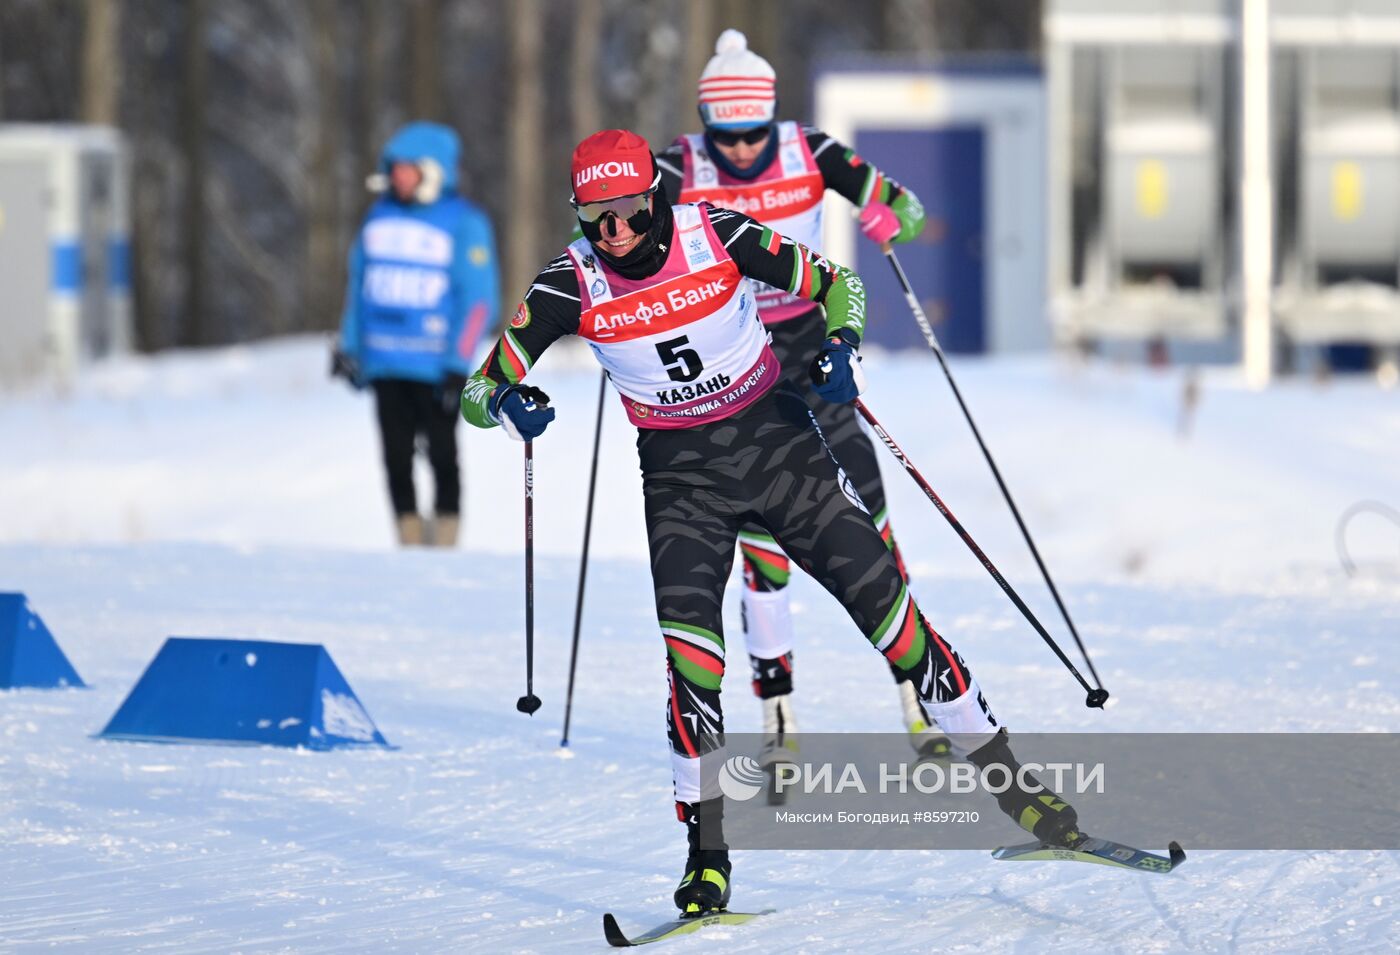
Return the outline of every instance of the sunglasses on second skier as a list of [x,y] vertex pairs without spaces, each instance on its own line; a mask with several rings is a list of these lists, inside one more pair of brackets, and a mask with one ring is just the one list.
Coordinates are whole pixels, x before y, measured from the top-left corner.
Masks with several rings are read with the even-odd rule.
[[708,131],[709,136],[716,145],[727,147],[733,147],[741,142],[747,145],[757,145],[762,142],[771,134],[772,129],[771,125],[765,125],[744,130],[730,130],[712,129]]
[[624,221],[648,209],[648,205],[652,190],[646,192],[625,196],[620,196],[588,203],[580,203],[571,199],[579,220],[590,223],[597,222],[610,212]]

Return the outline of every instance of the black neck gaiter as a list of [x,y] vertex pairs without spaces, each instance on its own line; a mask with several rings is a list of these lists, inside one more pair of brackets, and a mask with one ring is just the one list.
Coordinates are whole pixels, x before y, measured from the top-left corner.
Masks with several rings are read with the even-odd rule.
[[654,206],[651,224],[641,241],[623,257],[615,257],[607,252],[604,246],[594,242],[594,248],[609,268],[628,279],[639,280],[655,274],[662,268],[668,256],[672,232],[673,216],[672,207],[659,188],[653,195]]

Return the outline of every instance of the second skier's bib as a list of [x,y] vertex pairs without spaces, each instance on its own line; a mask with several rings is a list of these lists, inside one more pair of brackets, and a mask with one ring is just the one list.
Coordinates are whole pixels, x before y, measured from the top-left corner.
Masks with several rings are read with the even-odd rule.
[[[753,180],[739,180],[724,174],[708,156],[701,133],[683,137],[687,150],[680,195],[680,202],[708,202],[716,207],[736,210],[758,220],[775,231],[814,250],[821,250],[824,180],[797,122],[782,122],[775,126],[779,141],[776,160]],[[766,286],[759,286],[758,303],[763,323],[772,324],[808,312],[814,307],[812,301]]]

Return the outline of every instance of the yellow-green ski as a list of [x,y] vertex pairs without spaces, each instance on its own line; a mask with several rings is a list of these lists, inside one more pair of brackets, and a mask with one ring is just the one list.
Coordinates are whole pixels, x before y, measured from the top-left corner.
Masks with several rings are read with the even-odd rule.
[[721,925],[738,925],[767,914],[772,914],[775,910],[770,909],[755,913],[720,911],[679,919],[664,923],[644,933],[630,938],[623,933],[611,913],[605,913],[603,917],[604,934],[609,944],[614,947],[629,947],[645,944],[692,933],[708,926]]

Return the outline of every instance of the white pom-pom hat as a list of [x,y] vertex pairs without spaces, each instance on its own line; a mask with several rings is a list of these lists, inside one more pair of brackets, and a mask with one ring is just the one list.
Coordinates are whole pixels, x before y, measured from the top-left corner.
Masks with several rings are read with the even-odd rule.
[[748,49],[746,36],[738,30],[726,28],[716,41],[716,55],[711,58],[701,75],[698,86],[699,110],[706,127],[725,129],[741,129],[769,124],[774,120],[776,103],[775,71],[765,59]]

